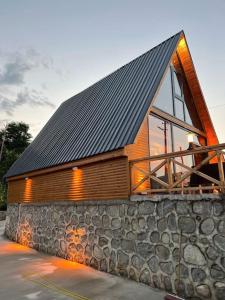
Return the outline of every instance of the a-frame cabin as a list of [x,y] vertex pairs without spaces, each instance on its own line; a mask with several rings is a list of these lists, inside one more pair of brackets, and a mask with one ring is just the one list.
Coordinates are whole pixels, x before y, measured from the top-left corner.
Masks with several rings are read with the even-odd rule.
[[[130,193],[147,193],[162,187],[166,188],[171,187],[178,188],[187,186],[191,183],[182,177],[183,171],[194,166],[194,159],[202,161],[207,158],[200,155],[198,149],[203,149],[203,155],[212,150],[211,145],[218,145],[218,141],[201,89],[183,31],[182,31],[150,50],[65,102],[61,105],[36,138],[9,170],[6,175],[8,183],[8,203],[74,200],[129,199]],[[176,157],[177,163],[167,154],[181,152]],[[156,155],[159,163],[145,159]],[[179,180],[178,184],[173,184],[174,180]],[[186,153],[189,148],[190,156]],[[164,155],[160,160],[159,155]],[[165,163],[160,162],[165,158]]]

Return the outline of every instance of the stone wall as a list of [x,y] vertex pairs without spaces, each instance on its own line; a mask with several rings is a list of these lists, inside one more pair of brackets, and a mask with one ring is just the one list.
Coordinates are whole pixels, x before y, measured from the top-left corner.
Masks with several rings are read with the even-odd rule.
[[225,202],[223,198],[218,196],[209,196],[199,200],[194,195],[186,199],[162,197],[152,200],[115,201],[69,202],[33,204],[9,205],[5,233],[12,240],[44,252],[89,265],[99,270],[126,277],[158,288],[177,293],[188,299],[225,299]]
[[0,221],[2,221],[6,219],[6,211],[0,211]]

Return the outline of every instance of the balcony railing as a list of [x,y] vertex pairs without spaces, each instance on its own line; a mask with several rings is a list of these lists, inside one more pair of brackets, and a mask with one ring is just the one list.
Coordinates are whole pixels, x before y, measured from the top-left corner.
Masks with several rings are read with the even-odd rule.
[[133,194],[176,193],[198,193],[209,192],[220,193],[225,191],[224,168],[225,170],[224,155],[225,143],[211,146],[203,146],[188,150],[142,158],[130,161],[130,193]]

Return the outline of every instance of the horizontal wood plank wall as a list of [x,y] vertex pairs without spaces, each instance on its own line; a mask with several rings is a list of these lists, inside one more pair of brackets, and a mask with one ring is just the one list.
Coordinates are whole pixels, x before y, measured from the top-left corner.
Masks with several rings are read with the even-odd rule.
[[68,169],[32,177],[28,178],[28,180],[23,179],[13,180],[8,182],[8,202],[12,203],[52,201],[71,200],[79,200],[124,199],[128,199],[129,187],[128,165],[128,161],[127,157],[117,158],[79,167],[77,170]]
[[[142,124],[138,133],[134,144],[128,145],[125,148],[127,156],[129,161],[132,160],[145,157],[145,156],[149,156],[149,135],[148,124],[148,120],[147,116],[146,116]],[[131,180],[133,185],[140,181],[144,176],[145,175],[141,172],[137,170],[133,169],[132,172],[132,176]],[[149,163],[147,162],[142,162],[136,165],[148,173],[149,171]],[[142,184],[141,184],[137,190],[141,192],[143,190],[150,188],[149,181],[147,180]]]

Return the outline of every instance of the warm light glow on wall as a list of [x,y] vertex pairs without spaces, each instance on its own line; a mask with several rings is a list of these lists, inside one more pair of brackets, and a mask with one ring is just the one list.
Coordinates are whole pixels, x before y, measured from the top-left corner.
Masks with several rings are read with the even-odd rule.
[[[139,170],[134,168],[133,167],[132,174],[132,185],[137,185],[145,176],[145,174]],[[149,180],[150,179],[146,179],[135,191],[136,192],[142,192],[149,188],[150,187]],[[149,164],[145,162],[143,163],[141,163],[137,164],[138,169],[139,168],[147,173],[149,172]]]
[[179,41],[178,48],[182,49],[186,48],[186,42],[184,37]]
[[72,174],[71,175],[71,180],[70,187],[68,190],[68,198],[72,200],[74,199],[78,200],[76,199],[82,198],[84,190],[83,192],[83,188],[83,169],[81,168],[76,168],[78,167],[71,169]]
[[24,202],[28,202],[32,201],[32,179],[29,179],[31,178],[26,177],[24,183],[25,181],[23,200]]
[[71,227],[67,229],[66,238],[67,245],[66,250],[66,255],[70,261],[76,261],[83,264],[85,257],[84,253],[85,249],[83,246],[83,242],[85,242],[87,238],[86,232],[85,228],[74,228],[74,226],[71,226]]
[[19,227],[19,231],[18,242],[23,245],[29,247],[31,242],[32,242],[32,230],[28,222],[24,221],[26,222],[20,224]]

